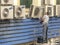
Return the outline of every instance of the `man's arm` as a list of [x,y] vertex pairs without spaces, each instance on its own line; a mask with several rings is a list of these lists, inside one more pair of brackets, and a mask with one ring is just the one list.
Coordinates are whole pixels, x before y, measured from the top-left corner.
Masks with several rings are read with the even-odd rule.
[[44,19],[42,16],[40,24],[41,23],[43,23]]

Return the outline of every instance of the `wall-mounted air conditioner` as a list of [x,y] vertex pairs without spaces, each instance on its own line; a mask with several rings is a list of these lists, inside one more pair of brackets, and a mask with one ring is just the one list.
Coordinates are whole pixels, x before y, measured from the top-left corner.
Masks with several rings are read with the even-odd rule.
[[4,5],[13,5],[14,4],[14,0],[0,0],[1,4]]
[[30,8],[29,16],[32,18],[41,18],[44,14],[45,10],[44,6],[39,6],[31,5]]
[[46,5],[45,8],[45,13],[48,12],[50,17],[54,16],[54,6],[52,6]]
[[0,13],[2,14],[0,15],[1,19],[13,19],[13,14],[14,16],[13,11],[13,6],[0,6],[1,8]]
[[29,12],[30,17],[34,18],[38,18],[40,14],[40,6],[36,6],[32,5],[30,8],[30,14]]
[[25,5],[22,5],[18,6],[14,6],[14,10],[15,8],[14,12],[15,10],[14,18],[19,19],[25,19],[26,18],[25,11]]

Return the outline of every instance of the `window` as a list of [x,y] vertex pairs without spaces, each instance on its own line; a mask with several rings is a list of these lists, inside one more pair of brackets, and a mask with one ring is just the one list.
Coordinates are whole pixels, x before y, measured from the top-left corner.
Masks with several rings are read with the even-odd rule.
[[26,8],[29,8],[32,3],[32,0],[20,0],[20,4],[22,5],[26,5]]

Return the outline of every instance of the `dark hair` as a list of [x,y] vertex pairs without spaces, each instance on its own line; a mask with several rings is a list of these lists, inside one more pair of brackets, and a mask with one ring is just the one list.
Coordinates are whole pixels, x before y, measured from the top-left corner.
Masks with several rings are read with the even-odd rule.
[[49,12],[46,12],[47,15],[49,15]]

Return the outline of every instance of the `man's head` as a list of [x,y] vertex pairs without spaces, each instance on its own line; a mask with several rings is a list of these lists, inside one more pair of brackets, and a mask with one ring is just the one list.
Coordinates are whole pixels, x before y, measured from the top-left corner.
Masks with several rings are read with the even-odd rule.
[[45,15],[49,15],[49,12],[46,12]]

